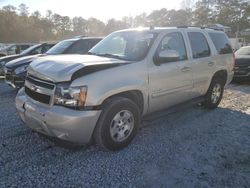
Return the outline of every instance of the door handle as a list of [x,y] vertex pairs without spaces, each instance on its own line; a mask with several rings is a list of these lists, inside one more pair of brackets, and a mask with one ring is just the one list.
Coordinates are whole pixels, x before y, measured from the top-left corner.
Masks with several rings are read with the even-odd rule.
[[216,63],[213,62],[210,62],[209,61],[208,66],[212,66]]
[[180,70],[183,72],[185,72],[190,71],[190,67],[184,67]]

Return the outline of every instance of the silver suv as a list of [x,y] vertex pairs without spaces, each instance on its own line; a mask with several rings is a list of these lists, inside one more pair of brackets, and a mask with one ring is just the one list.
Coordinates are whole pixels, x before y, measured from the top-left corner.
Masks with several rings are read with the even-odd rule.
[[193,99],[202,97],[204,106],[211,109],[218,106],[222,98],[224,86],[230,82],[233,76],[234,58],[232,50],[227,37],[223,32],[210,29],[185,27],[169,28],[133,29],[114,32],[105,38],[90,50],[88,55],[61,55],[41,57],[36,60],[29,66],[24,88],[19,91],[16,98],[16,107],[22,120],[31,128],[43,134],[78,143],[87,143],[93,138],[98,145],[105,149],[112,150],[120,150],[129,144],[135,136],[141,121],[141,117],[153,112],[174,106]]

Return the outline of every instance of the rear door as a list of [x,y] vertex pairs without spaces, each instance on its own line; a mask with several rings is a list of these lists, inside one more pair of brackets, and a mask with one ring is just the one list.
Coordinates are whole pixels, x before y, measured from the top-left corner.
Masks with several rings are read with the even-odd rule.
[[198,31],[188,31],[187,29],[187,38],[188,38],[192,56],[192,65],[191,65],[193,72],[193,81],[194,87],[192,93],[192,98],[200,96],[205,94],[207,90],[215,70],[215,62],[213,58],[212,57],[212,51],[210,46],[209,45],[207,37],[205,33]]

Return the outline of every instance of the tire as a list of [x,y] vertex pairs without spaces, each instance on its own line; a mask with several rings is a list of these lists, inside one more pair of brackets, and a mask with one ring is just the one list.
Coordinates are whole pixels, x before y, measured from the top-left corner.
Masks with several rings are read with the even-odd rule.
[[137,132],[141,118],[140,111],[138,107],[134,102],[129,99],[120,97],[115,97],[105,102],[102,114],[99,119],[94,132],[94,140],[102,149],[107,150],[120,150],[129,145],[135,136]]
[[217,107],[218,107],[223,96],[224,88],[224,83],[221,79],[217,78],[214,78],[211,83],[206,95],[206,99],[204,103],[204,107],[208,109],[213,109]]

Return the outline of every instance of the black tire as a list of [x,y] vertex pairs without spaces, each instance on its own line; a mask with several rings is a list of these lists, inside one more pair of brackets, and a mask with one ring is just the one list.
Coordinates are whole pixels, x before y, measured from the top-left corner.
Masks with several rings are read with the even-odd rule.
[[[121,97],[114,97],[105,102],[104,107],[97,124],[94,133],[94,137],[95,141],[102,149],[107,150],[113,150],[113,151],[122,149],[127,146],[128,146],[135,136],[137,132],[140,123],[141,117],[140,111],[138,107],[134,102],[129,99]],[[133,128],[130,129],[129,134],[127,134],[127,138],[123,138],[125,139],[121,141],[115,141],[114,138],[114,134],[112,137],[111,133],[111,129],[115,129],[112,127],[116,127],[119,125],[114,125],[114,118],[115,118],[117,114],[124,112],[122,111],[130,112],[129,116],[130,115],[133,115],[133,121],[134,123]],[[123,134],[125,135],[125,131]]]
[[[206,99],[204,103],[204,107],[208,109],[213,109],[217,107],[220,103],[223,96],[224,88],[224,84],[223,80],[222,80],[217,77],[215,77],[212,81],[205,97],[206,97]],[[217,100],[213,100],[214,98],[213,99],[214,94],[213,96],[214,91],[218,89],[218,87],[220,88],[220,92],[217,93],[220,93],[219,96],[215,97],[217,98]]]

